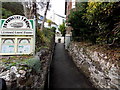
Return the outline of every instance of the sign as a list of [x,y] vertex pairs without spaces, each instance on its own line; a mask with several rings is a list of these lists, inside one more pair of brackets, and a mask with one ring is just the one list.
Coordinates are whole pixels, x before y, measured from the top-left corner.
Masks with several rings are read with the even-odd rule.
[[14,53],[14,47],[15,49],[14,44],[14,40],[12,39],[3,39],[2,42],[2,53]]
[[2,25],[2,28],[13,28],[11,29],[16,28],[22,28],[26,29],[27,28],[32,29],[32,26],[30,22],[26,17],[18,15],[13,15],[15,16],[12,16],[6,19]]
[[0,35],[33,35],[34,33],[33,21],[27,19],[26,17],[18,15],[13,15],[15,16],[11,16],[5,20],[3,18],[2,23],[2,24],[0,32]]
[[23,29],[25,30],[21,29],[23,30],[19,29],[2,29],[0,32],[1,35],[33,35],[34,33],[34,31],[33,30]]
[[14,55],[29,54],[33,54],[35,51],[35,23],[33,19],[30,19],[30,20],[23,16],[18,15],[15,15],[11,16],[6,19],[1,19],[0,26],[0,55]]
[[18,52],[21,53],[29,53],[31,49],[29,48],[31,48],[30,43],[30,39],[19,39],[18,42],[19,40],[18,44],[19,42],[18,48]]

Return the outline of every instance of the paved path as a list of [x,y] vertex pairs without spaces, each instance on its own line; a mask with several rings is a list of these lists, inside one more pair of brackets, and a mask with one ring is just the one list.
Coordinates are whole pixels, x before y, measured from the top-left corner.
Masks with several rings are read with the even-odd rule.
[[56,44],[54,56],[54,58],[51,65],[50,72],[50,88],[53,88],[50,90],[57,90],[57,88],[65,88],[67,89],[68,87],[68,90],[71,88],[79,88],[81,90],[80,88],[88,88],[90,89],[91,87],[91,90],[97,90],[93,88],[92,85],[83,74],[79,71],[78,70],[77,68],[68,54],[66,50],[65,52],[64,45],[59,43],[57,44]]

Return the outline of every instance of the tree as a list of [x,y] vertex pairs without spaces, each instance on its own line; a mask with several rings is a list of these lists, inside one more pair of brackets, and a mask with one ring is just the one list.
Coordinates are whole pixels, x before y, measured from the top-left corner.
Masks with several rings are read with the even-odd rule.
[[49,8],[50,0],[48,0],[47,3],[44,15],[43,21],[41,27],[41,32],[43,30],[45,21],[46,19],[47,12]]
[[2,8],[5,8],[3,10],[7,9],[5,10],[9,11],[14,15],[24,15],[23,7],[21,2],[3,2],[2,4]]
[[71,24],[70,25],[73,29],[72,34],[73,32],[73,39],[78,40],[78,39],[83,40],[84,40],[89,37],[88,36],[87,34],[89,34],[89,32],[88,28],[89,28],[87,24],[86,26],[85,19],[82,18],[84,15],[86,11],[87,3],[77,3],[76,8],[76,9],[71,10],[70,15],[69,14],[67,22]]
[[25,17],[29,18],[27,19],[32,19],[34,16],[34,11],[35,13],[34,9],[34,5],[33,0],[30,1],[30,0],[27,2],[23,1],[22,3]]
[[76,8],[76,9],[71,11],[70,15],[68,17],[68,21],[74,30],[73,31],[73,35],[74,37],[78,37],[79,40],[88,40],[94,43],[103,44],[111,44],[118,41],[119,39],[119,30],[115,28],[117,27],[118,29],[119,23],[118,25],[120,18],[120,12],[118,12],[120,9],[120,2],[89,2],[85,3],[77,3]]
[[63,24],[60,25],[58,29],[61,31],[62,36],[65,36],[66,29],[65,31],[66,28],[65,23],[64,21]]
[[7,10],[3,8],[2,9],[2,18],[5,19],[11,16],[12,15],[14,14],[12,12]]
[[89,24],[92,30],[94,29],[95,31],[94,35],[98,36],[96,38],[96,42],[101,43],[107,44],[113,41],[112,38],[113,40],[112,34],[113,36],[112,31],[113,27],[114,29],[114,24],[119,22],[120,14],[119,12],[116,12],[120,10],[119,3],[117,2],[109,2],[111,3],[105,2],[98,2],[100,3],[93,2],[89,2],[88,4],[87,11],[85,15],[86,19],[87,19],[86,23]]
[[49,27],[50,26],[51,27],[52,22],[53,21],[48,19],[47,22]]
[[23,2],[24,9],[24,13],[27,18],[33,18],[35,15],[36,22],[36,26],[38,30],[38,14],[37,10],[39,10],[44,11],[42,10],[46,7],[44,15],[44,18],[41,26],[41,30],[43,30],[44,24],[44,23],[46,20],[47,10],[49,9],[50,5],[49,6],[50,1],[51,0],[47,1],[40,0],[40,2],[38,2],[35,0],[30,1],[30,0],[27,2]]

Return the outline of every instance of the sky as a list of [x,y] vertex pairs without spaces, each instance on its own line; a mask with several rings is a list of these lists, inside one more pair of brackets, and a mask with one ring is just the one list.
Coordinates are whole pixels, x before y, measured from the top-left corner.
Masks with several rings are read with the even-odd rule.
[[65,0],[51,0],[51,7],[50,11],[47,12],[47,18],[53,20],[51,21],[57,22],[55,23],[59,25],[62,24],[63,20],[64,19],[60,17],[55,14],[58,14],[62,16],[65,16]]

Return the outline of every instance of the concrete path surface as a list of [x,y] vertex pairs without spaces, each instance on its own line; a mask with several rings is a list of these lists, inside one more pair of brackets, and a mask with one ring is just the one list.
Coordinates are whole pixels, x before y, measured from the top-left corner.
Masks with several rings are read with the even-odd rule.
[[77,88],[79,90],[89,89],[90,90],[96,90],[85,76],[86,75],[82,75],[84,74],[78,70],[71,58],[68,54],[66,50],[64,48],[64,44],[62,44],[58,43],[57,45],[56,43],[54,57],[52,63],[51,62],[50,75],[50,90],[58,90],[60,88],[64,88],[68,90],[70,90],[70,88],[74,88],[75,89]]

